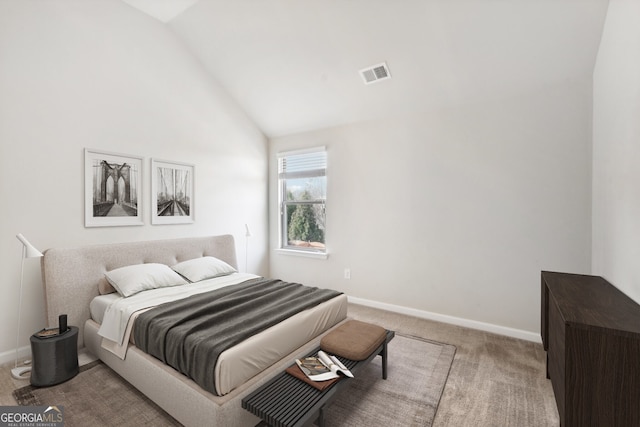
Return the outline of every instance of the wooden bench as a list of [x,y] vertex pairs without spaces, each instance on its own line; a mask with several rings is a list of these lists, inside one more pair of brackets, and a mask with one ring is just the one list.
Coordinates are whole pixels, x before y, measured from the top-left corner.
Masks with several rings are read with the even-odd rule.
[[[387,379],[387,344],[395,335],[394,331],[386,331],[386,340],[367,358],[360,361],[355,361],[338,356],[339,360],[354,374],[354,379],[344,378],[336,382],[333,386],[321,391],[284,371],[242,400],[242,407],[260,418],[272,427],[299,427],[311,425],[316,419],[320,427],[324,427],[324,408],[334,400],[341,389],[352,381],[357,381],[359,371],[378,355],[382,356],[382,378]],[[320,349],[319,347],[307,356],[315,356]]]

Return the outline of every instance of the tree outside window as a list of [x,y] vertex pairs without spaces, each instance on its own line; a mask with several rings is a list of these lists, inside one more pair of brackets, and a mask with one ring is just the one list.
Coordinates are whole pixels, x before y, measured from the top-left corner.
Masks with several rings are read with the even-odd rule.
[[319,252],[325,252],[325,213],[326,191],[326,153],[323,148],[321,151],[284,153],[279,157],[279,165],[281,217],[281,248]]

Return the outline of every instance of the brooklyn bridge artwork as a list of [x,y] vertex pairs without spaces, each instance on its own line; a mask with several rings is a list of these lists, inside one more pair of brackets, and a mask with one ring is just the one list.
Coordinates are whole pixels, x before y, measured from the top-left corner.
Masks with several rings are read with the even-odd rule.
[[194,169],[193,165],[161,161],[157,160],[152,160],[152,197],[154,197],[152,209],[152,224],[165,224],[188,223],[193,222],[193,183]]
[[85,201],[85,226],[120,225],[137,225],[142,223],[139,206],[141,184],[140,180],[142,163],[140,158],[96,152],[85,150],[85,187],[90,186],[90,195],[87,188],[86,198],[90,197],[91,203],[90,208]]
[[137,198],[136,193],[137,185],[137,171],[134,166],[126,163],[110,163],[105,160],[94,160],[94,167],[93,210],[93,215],[97,217],[112,216],[137,216]]

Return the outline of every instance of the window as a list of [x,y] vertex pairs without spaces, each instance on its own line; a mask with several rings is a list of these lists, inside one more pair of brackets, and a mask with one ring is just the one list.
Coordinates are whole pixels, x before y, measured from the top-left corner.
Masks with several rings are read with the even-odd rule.
[[326,191],[326,152],[324,146],[313,149],[278,153],[280,196],[279,194],[280,216],[280,248],[285,249],[321,253],[325,253],[325,213]]

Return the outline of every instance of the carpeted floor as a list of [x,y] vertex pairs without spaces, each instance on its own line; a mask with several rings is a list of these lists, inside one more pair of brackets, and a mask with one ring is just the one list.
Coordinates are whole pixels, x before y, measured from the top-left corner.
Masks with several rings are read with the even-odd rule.
[[[354,318],[378,324],[402,334],[415,336],[455,345],[457,349],[447,382],[434,421],[434,426],[476,427],[487,426],[502,426],[537,427],[558,425],[558,416],[552,389],[545,375],[545,356],[542,345],[483,332],[357,305],[349,304],[349,315]],[[10,366],[0,369],[0,405],[16,405],[11,393],[15,389],[28,385],[28,381],[13,380],[10,376]]]
[[[357,380],[348,380],[335,403],[331,405],[326,414],[326,425],[338,427],[368,427],[372,425],[397,426],[431,426],[455,353],[455,347],[418,338],[397,335],[389,344],[388,379],[382,380],[381,358],[377,358],[357,373]],[[14,396],[20,405],[48,406],[54,404],[63,407],[65,424],[70,427],[107,425],[136,427],[140,425],[167,426],[178,425],[167,414],[100,362],[95,362],[82,369],[80,374],[68,381],[55,386],[42,388],[27,386],[14,391]]]
[[551,383],[546,378],[546,356],[541,344],[448,324],[422,319],[358,305],[349,304],[349,315],[354,318],[382,325],[401,333],[422,337],[454,345],[457,349],[447,383],[433,425],[437,427],[548,427],[558,427],[559,419]]

